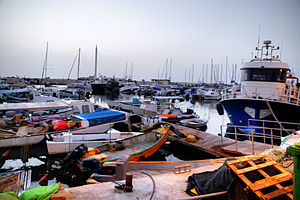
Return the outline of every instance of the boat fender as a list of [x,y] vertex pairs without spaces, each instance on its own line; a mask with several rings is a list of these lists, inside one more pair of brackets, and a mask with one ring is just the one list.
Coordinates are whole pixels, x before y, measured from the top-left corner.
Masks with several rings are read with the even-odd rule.
[[218,114],[220,115],[224,115],[224,110],[222,104],[218,103],[216,106]]
[[43,186],[47,186],[48,184],[48,175],[47,174],[45,175],[38,181],[39,185]]
[[2,154],[2,157],[5,158],[9,156],[10,154],[10,150],[7,150],[6,152]]

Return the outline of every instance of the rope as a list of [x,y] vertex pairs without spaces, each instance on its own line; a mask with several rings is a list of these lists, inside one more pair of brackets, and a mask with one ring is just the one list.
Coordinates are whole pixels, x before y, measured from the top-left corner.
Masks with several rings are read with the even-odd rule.
[[146,175],[150,177],[153,183],[153,190],[151,195],[150,200],[152,199],[155,191],[155,182],[152,176],[149,174],[145,172],[141,172],[141,173]]
[[275,115],[268,101],[266,101],[267,105],[273,116],[276,121],[280,126],[280,128],[282,128],[286,133],[290,134],[282,125]]

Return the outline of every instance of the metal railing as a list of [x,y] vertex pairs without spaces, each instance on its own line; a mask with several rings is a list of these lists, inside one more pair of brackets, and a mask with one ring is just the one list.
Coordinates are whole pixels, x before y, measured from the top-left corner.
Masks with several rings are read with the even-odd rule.
[[[258,123],[262,124],[262,134],[265,135],[265,127],[269,127],[272,126],[277,125],[281,128],[279,130],[280,136],[281,137],[283,137],[283,133],[286,133],[286,135],[289,135],[296,131],[294,128],[287,129],[284,127],[300,127],[300,123],[288,122],[277,121],[269,120],[252,119],[248,119],[248,126],[254,126],[250,124],[252,123],[250,122],[255,122],[256,124]],[[265,142],[265,137],[264,139],[264,144]],[[265,125],[267,124],[268,126]]]
[[[300,91],[293,89],[274,88],[272,87],[257,87],[251,86],[247,87],[243,86],[240,91],[231,90],[227,88],[227,89],[222,90],[222,100],[230,99],[235,98],[243,98],[260,99],[275,100],[293,104],[300,105]],[[272,94],[264,92],[263,93],[264,89],[267,90],[271,90],[275,91]]]
[[[282,128],[275,128],[256,126],[244,126],[226,125],[222,125],[220,126],[221,132],[221,149],[225,148],[224,147],[224,140],[225,134],[228,135],[234,135],[235,145],[235,150],[237,154],[238,150],[238,145],[239,137],[243,136],[244,137],[248,137],[248,140],[251,141],[252,150],[252,154],[256,153],[255,152],[255,139],[263,139],[264,143],[266,143],[266,139],[270,139],[271,147],[274,148],[274,140],[278,140],[281,141],[281,136],[279,135],[273,134],[275,133],[284,131],[292,133],[296,130],[292,129],[286,129],[282,130]],[[228,128],[229,127],[233,128],[234,132],[227,132]],[[261,130],[264,132],[262,133],[256,132],[256,130]],[[225,133],[223,132],[224,128],[226,128],[226,129]]]

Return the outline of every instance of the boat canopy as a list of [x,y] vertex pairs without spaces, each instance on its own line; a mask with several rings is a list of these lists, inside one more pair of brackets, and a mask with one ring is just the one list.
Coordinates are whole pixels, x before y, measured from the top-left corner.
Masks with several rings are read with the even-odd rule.
[[18,110],[27,110],[38,109],[42,109],[46,110],[47,109],[64,108],[72,107],[71,105],[66,103],[62,101],[55,101],[53,102],[43,102],[25,103],[16,103],[0,104],[0,111]]
[[290,69],[287,63],[279,62],[245,62],[241,68],[241,70],[246,69],[258,68],[261,69],[288,69],[286,70]]
[[101,125],[102,124],[112,123],[124,120],[126,119],[126,114],[121,112],[109,110],[101,110],[103,111],[99,111],[90,113],[79,114],[75,115],[72,116],[74,122],[77,119],[82,120],[86,120],[89,122],[89,126]]
[[25,88],[21,89],[17,89],[9,90],[0,90],[0,94],[4,94],[17,93],[22,93],[29,92],[32,90]]

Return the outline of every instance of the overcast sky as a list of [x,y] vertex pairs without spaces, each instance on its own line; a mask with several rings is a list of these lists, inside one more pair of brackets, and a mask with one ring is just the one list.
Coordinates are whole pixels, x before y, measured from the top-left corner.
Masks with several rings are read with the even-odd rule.
[[[12,76],[41,77],[45,54],[47,41],[49,42],[48,67],[47,75],[53,78],[67,78],[71,66],[79,48],[81,48],[81,61],[80,76],[94,75],[94,57],[95,45],[98,45],[98,72],[107,76],[124,77],[127,62],[129,72],[133,61],[133,78],[140,80],[144,79],[157,78],[158,74],[162,72],[166,58],[173,59],[171,76],[173,81],[183,81],[185,77],[185,71],[189,72],[190,66],[195,65],[193,81],[198,80],[204,64],[210,63],[212,58],[215,64],[224,64],[228,55],[229,65],[236,64],[240,65],[243,59],[248,62],[257,44],[259,24],[261,28],[261,40],[270,39],[276,45],[280,45],[283,41],[282,61],[287,62],[297,75],[300,75],[300,0],[157,0],[60,0],[0,0],[0,76]],[[71,78],[76,78],[76,67],[71,73]]]

